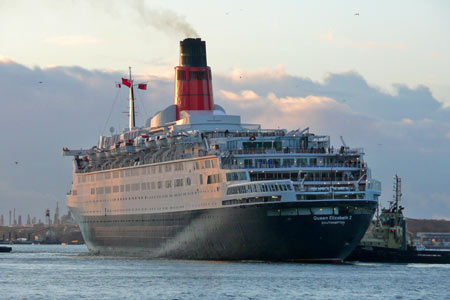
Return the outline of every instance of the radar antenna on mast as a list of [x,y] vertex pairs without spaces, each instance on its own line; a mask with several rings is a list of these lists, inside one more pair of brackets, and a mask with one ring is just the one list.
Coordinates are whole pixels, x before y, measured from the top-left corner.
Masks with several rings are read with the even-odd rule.
[[134,127],[135,129],[135,116],[134,97],[133,82],[131,72],[131,67],[129,67],[129,81],[131,84],[129,88],[130,88],[129,101],[129,128],[130,132]]
[[394,179],[393,188],[394,196],[393,194],[393,199],[394,200],[390,201],[390,211],[395,212],[399,212],[399,210],[403,209],[400,205],[399,207],[399,203],[401,200],[402,195],[401,188],[401,179],[397,174],[393,177]]

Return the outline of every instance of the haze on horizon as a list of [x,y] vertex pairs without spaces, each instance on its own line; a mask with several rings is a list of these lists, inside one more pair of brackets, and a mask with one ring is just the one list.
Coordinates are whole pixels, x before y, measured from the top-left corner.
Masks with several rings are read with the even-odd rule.
[[[207,42],[208,64],[212,69],[215,101],[232,114],[241,114],[243,121],[261,123],[264,127],[311,128],[312,132],[331,135],[334,146],[340,146],[340,134],[352,147],[365,147],[367,160],[376,178],[383,181],[382,205],[392,198],[391,179],[396,172],[403,178],[404,205],[407,217],[428,218],[450,218],[450,71],[450,38],[446,32],[450,26],[448,1],[440,1],[411,3],[406,1],[365,3],[359,1],[308,3],[287,1],[281,6],[268,1],[231,2],[223,3],[140,1],[123,2],[117,1],[47,1],[39,2],[21,1],[0,4],[0,38],[3,42],[0,46],[0,125],[4,130],[4,145],[0,151],[0,213],[6,217],[10,209],[16,207],[16,214],[41,216],[47,207],[53,210],[57,200],[62,207],[71,182],[71,160],[60,156],[61,147],[86,148],[95,145],[99,134],[109,134],[107,129],[112,125],[118,130],[126,126],[127,120],[121,111],[126,110],[126,91],[115,90],[114,85],[131,65],[140,79],[149,81],[150,91],[138,95],[138,124],[144,125],[145,119],[173,102],[173,67],[178,64],[179,41],[186,37],[200,37]],[[105,124],[113,103],[110,122]]]

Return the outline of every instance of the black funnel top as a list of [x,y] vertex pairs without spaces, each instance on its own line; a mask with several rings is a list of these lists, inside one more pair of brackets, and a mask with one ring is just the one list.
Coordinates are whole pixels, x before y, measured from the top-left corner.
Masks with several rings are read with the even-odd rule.
[[180,66],[202,67],[206,67],[207,65],[206,52],[206,48],[205,41],[203,41],[199,38],[188,38],[180,42]]

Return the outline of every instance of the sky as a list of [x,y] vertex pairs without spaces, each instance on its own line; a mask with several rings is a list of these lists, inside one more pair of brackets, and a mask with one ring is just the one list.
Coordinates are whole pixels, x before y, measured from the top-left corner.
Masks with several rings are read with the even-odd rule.
[[22,215],[30,213],[42,218],[46,208],[54,209],[57,200],[64,209],[65,193],[70,190],[72,161],[61,156],[61,147],[88,148],[96,144],[99,134],[108,134],[112,125],[118,130],[127,126],[126,116],[121,112],[127,109],[126,90],[114,89],[114,83],[127,73],[130,65],[137,79],[149,82],[150,91],[138,93],[138,124],[173,102],[173,69],[178,63],[179,41],[187,37],[200,37],[207,42],[208,65],[212,68],[215,101],[232,114],[240,114],[244,122],[261,124],[265,127],[295,129],[309,127],[314,133],[331,135],[333,144],[340,147],[339,135],[351,146],[365,148],[366,158],[374,176],[383,182],[381,202],[385,207],[392,196],[392,176],[397,173],[403,180],[403,203],[407,217],[450,219],[450,38],[448,34],[450,2],[446,1],[286,1],[279,3],[272,1],[27,1],[0,2],[0,124],[3,134],[3,145],[0,149],[0,213],[6,216],[13,207]]

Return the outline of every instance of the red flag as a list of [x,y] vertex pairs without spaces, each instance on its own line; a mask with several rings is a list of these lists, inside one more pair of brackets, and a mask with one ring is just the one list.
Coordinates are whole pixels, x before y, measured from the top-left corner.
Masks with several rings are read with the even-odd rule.
[[128,79],[122,78],[122,84],[126,85],[127,87],[131,87],[132,81]]
[[147,90],[147,84],[138,84],[138,89]]
[[120,83],[116,83],[115,87],[116,85],[116,88],[121,88],[121,84]]

